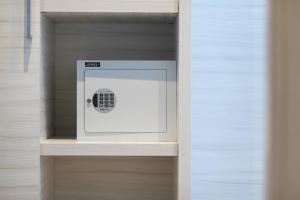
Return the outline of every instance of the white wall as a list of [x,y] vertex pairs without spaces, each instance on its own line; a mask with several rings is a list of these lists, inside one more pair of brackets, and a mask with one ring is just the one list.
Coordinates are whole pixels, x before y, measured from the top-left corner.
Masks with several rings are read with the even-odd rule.
[[267,134],[266,103],[267,90],[266,85],[267,80],[266,49],[266,27],[267,5],[266,0],[193,0],[193,36],[193,66],[192,95],[192,200],[260,200],[264,199],[265,175],[265,155],[266,151],[265,138]]

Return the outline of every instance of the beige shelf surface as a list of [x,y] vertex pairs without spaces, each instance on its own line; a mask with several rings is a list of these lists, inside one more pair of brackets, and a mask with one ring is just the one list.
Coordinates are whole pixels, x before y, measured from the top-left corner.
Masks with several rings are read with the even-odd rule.
[[110,13],[108,12],[130,13],[178,13],[178,0],[129,0],[75,0],[42,0],[41,11],[44,12],[103,12]]
[[49,139],[45,140],[41,140],[40,147],[40,154],[43,156],[177,156],[178,152],[178,144],[175,142],[140,142],[136,143],[132,142],[81,142],[74,139]]

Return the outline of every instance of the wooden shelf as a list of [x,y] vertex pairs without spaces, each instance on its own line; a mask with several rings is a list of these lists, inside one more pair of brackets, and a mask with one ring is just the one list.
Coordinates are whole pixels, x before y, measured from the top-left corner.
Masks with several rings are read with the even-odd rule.
[[45,140],[42,140],[40,144],[40,154],[43,156],[177,156],[177,148],[178,144],[174,142],[150,142],[144,143],[140,142],[136,143],[132,142],[80,142],[74,139],[49,139]]
[[116,12],[121,13],[178,13],[178,0],[161,0],[157,1],[149,0],[84,0],[86,1],[78,0],[42,0],[41,11],[44,12],[99,12],[112,13]]

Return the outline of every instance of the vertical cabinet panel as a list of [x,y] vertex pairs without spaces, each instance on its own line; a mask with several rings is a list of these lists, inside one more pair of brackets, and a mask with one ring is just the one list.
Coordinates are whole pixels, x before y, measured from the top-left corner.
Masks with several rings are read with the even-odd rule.
[[191,59],[191,49],[192,45],[191,36],[191,32],[192,28],[191,19],[192,0],[181,0],[179,3],[178,30],[178,45],[177,49],[178,53],[177,57],[178,61],[178,69],[177,73],[178,79],[178,90],[177,88],[178,96],[178,139],[179,148],[178,152],[177,177],[177,200],[190,200],[191,196],[190,191],[190,144],[191,143],[190,138],[191,124],[190,126],[191,116]]
[[26,13],[25,10],[26,0],[1,0],[0,5],[0,98],[0,154],[1,158],[0,163],[0,199],[29,200],[39,199],[39,89],[38,84],[39,46],[39,12],[40,8],[38,0],[32,0],[31,4],[32,20],[32,41],[25,38]]
[[300,96],[299,83],[299,78],[300,72],[299,68],[300,60],[299,54],[300,48],[300,27],[299,23],[300,13],[300,1],[287,0],[285,1],[271,1],[271,11],[270,16],[272,21],[270,34],[271,40],[271,52],[272,56],[271,63],[271,96],[270,100],[272,105],[271,110],[270,146],[269,181],[269,200],[296,200],[300,199],[300,175],[299,171],[300,165],[300,158],[299,154],[300,148],[299,120],[300,112],[299,102]]

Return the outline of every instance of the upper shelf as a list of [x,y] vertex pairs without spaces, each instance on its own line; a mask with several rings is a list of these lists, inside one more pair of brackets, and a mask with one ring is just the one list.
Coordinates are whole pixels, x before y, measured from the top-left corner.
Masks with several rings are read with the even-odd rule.
[[114,13],[173,13],[178,13],[178,0],[42,0],[42,7],[41,5],[42,12],[93,12]]

